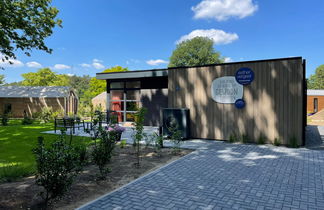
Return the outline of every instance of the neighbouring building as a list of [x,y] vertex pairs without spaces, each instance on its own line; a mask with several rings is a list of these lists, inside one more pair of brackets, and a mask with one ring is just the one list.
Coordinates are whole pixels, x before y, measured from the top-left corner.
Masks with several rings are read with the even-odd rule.
[[97,73],[96,79],[106,80],[107,86],[107,93],[101,96],[102,101],[106,98],[106,108],[108,112],[114,111],[118,113],[119,120],[124,122],[133,121],[136,106],[145,106],[148,110],[145,125],[162,126],[161,108],[184,108],[189,109],[190,127],[190,138],[228,140],[233,133],[240,136],[245,135],[256,141],[261,135],[272,143],[276,137],[284,144],[288,144],[293,139],[297,139],[299,145],[304,145],[306,118],[305,61],[300,57],[275,59],[227,63],[188,67],[181,67],[140,71],[130,71],[110,73]]
[[316,113],[324,109],[324,90],[307,90],[307,112],[310,113]]
[[0,86],[0,114],[5,113],[10,113],[12,117],[16,117],[19,118],[24,116],[26,112],[28,116],[32,116],[32,114],[40,111],[44,107],[52,107],[53,111],[62,111],[66,114],[71,113],[76,114],[78,107],[78,98],[74,91],[70,87],[58,86]]

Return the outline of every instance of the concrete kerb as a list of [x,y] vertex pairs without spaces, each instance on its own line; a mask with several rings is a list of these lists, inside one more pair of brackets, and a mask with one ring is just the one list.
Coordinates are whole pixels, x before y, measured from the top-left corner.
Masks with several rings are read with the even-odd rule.
[[185,158],[187,158],[191,156],[199,153],[201,151],[198,149],[180,158],[170,162],[165,165],[138,178],[116,189],[110,192],[103,195],[98,198],[87,203],[77,208],[76,210],[81,210],[87,206],[92,204],[101,199],[123,189],[124,188],[143,179],[148,176],[155,174],[159,172],[164,168],[176,163],[176,162],[181,160]]

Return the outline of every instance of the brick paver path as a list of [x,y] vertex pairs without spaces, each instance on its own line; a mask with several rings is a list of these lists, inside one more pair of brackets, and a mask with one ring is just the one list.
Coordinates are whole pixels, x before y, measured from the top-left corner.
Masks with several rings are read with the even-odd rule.
[[207,149],[198,150],[117,190],[100,198],[93,202],[81,207],[81,209],[324,209],[324,150],[292,149],[267,145],[253,145],[231,144],[220,142],[216,142]]

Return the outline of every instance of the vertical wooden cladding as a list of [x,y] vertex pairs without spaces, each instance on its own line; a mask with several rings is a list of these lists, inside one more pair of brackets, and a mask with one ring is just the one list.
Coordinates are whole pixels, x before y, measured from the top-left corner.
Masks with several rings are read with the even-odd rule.
[[[234,134],[238,135],[247,134],[251,139],[256,140],[262,135],[266,137],[272,143],[275,138],[279,138],[284,144],[289,144],[289,140],[294,137],[302,144],[303,118],[303,94],[302,85],[304,77],[301,58],[290,58],[286,59],[226,64],[212,66],[169,69],[169,108],[189,108],[191,121],[191,137],[198,138],[228,140],[230,135]],[[244,93],[243,97],[246,102],[246,107],[241,110],[235,108],[234,104],[220,104],[212,100],[211,93],[211,85],[212,81],[219,77],[228,76],[234,76],[237,70],[242,67],[249,67],[255,72],[255,80],[249,85],[244,86]]]

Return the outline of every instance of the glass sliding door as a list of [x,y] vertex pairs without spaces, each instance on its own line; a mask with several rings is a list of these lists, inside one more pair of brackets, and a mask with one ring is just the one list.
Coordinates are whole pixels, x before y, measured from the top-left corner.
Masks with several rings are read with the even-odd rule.
[[133,122],[134,120],[134,115],[136,112],[137,108],[141,106],[140,101],[140,82],[138,81],[133,81],[129,82],[127,81],[125,82],[112,82],[110,86],[110,110],[116,112],[118,117],[118,121],[121,122]]

